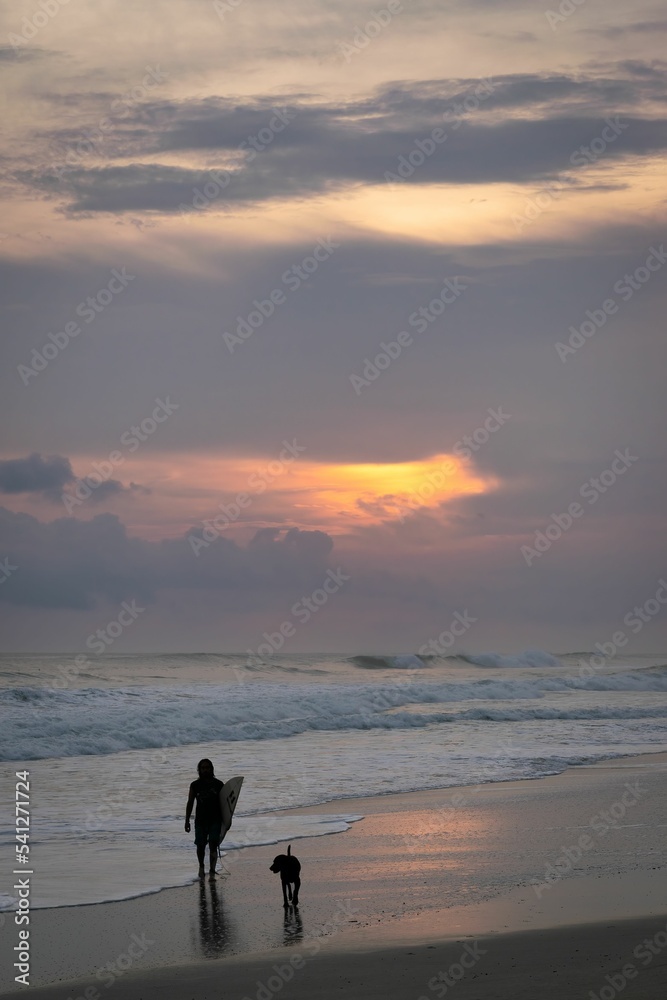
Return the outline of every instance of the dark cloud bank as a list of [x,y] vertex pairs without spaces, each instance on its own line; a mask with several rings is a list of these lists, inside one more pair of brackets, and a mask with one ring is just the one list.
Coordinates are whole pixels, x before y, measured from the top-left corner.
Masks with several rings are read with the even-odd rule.
[[90,498],[94,504],[121,493],[131,492],[142,488],[135,484],[125,487],[119,480],[110,479],[100,482],[96,480],[88,487],[85,477],[77,479],[69,459],[59,455],[44,457],[36,452],[25,458],[0,460],[0,492],[7,494],[36,494],[55,503],[62,502],[64,496],[77,496],[77,489],[86,488],[86,499]]
[[[136,157],[134,164],[97,166],[98,158],[79,151],[66,161],[19,174],[25,183],[54,197],[65,197],[72,212],[112,212],[144,211],[170,214],[206,207],[193,205],[197,190],[217,173],[219,189],[207,199],[216,210],[278,198],[304,197],[356,184],[385,184],[387,172],[395,172],[403,158],[438,127],[448,135],[404,181],[409,184],[516,182],[540,181],[590,165],[584,157],[573,163],[572,156],[598,138],[614,115],[618,132],[604,147],[604,160],[653,154],[667,148],[667,120],[660,116],[666,71],[661,65],[625,65],[618,76],[578,77],[563,75],[512,75],[488,81],[470,80],[391,84],[367,99],[340,106],[318,105],[298,98],[284,104],[263,98],[246,105],[220,98],[144,106],[104,143],[110,159]],[[140,161],[152,153],[185,152],[228,153],[243,150],[244,162],[228,171],[212,163],[209,171]],[[74,150],[70,132],[50,136]]]
[[[261,607],[267,594],[319,585],[333,542],[324,532],[290,529],[284,532],[265,528],[257,532],[246,548],[219,536],[196,553],[188,535],[155,543],[128,536],[125,526],[114,514],[101,514],[88,521],[64,518],[44,523],[29,515],[0,508],[0,549],[16,569],[0,589],[0,599],[12,604],[46,608],[90,609],[103,602],[118,602],[131,597],[153,603],[159,590],[169,588],[224,590],[230,606]],[[197,529],[192,536],[202,538],[202,529]]]

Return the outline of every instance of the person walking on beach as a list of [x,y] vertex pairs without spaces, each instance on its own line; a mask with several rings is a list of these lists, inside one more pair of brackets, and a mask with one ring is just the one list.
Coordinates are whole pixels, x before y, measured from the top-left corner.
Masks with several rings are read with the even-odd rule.
[[191,814],[196,800],[195,825],[195,841],[199,866],[199,878],[205,875],[205,858],[207,842],[210,850],[210,877],[214,878],[219,843],[221,835],[222,813],[219,794],[223,786],[223,782],[215,777],[213,763],[208,759],[201,759],[197,766],[199,777],[190,784],[185,817],[185,832],[189,833],[191,829],[190,820]]

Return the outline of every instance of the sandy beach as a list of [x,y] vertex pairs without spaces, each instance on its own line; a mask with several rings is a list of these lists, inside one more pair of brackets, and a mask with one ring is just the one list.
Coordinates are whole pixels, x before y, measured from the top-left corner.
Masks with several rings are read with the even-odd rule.
[[[278,847],[253,848],[227,855],[225,877],[122,902],[33,911],[30,926],[31,959],[30,994],[40,998],[158,997],[245,998],[336,996],[399,998],[470,997],[594,997],[610,1000],[627,987],[629,998],[664,998],[667,979],[667,904],[663,857],[667,807],[664,785],[667,753],[608,761],[547,778],[345,801],[345,811],[365,816],[344,834],[295,841],[293,848],[303,865],[300,911],[283,914],[279,881],[267,868]],[[10,996],[26,996],[26,988],[13,983],[11,952],[19,936],[8,913],[1,937],[4,991]],[[301,811],[340,812],[341,801]]]

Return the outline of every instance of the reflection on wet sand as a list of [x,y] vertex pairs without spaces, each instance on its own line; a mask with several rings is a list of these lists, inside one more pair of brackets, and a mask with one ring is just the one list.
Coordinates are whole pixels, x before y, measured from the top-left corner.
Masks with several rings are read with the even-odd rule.
[[291,905],[284,912],[284,918],[283,941],[284,946],[291,946],[300,943],[303,937],[303,922],[300,915],[298,907]]
[[213,879],[201,879],[199,887],[199,944],[201,953],[207,958],[218,958],[230,949],[233,937],[230,923],[225,921],[224,910],[218,891],[217,882]]

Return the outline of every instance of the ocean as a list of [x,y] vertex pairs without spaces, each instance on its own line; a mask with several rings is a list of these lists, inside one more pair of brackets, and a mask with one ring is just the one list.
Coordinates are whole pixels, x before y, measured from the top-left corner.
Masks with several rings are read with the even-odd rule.
[[[105,655],[81,668],[65,655],[3,655],[0,659],[0,752],[3,760],[2,801],[12,802],[16,771],[30,771],[30,857],[34,870],[32,908],[74,905],[128,898],[195,881],[197,868],[192,836],[183,832],[186,796],[200,757],[211,757],[218,777],[246,776],[234,823],[223,845],[225,866],[231,867],[241,847],[339,834],[361,818],[347,801],[356,797],[546,776],[581,763],[663,749],[667,732],[667,656],[604,656],[588,652],[557,654],[533,650],[513,657],[494,653],[440,657],[374,655],[284,655],[262,663],[237,654]],[[280,810],[337,801],[337,814],[276,815]],[[1,846],[14,845],[15,829],[6,825],[0,833]],[[16,899],[0,894],[0,909],[14,908]]]

